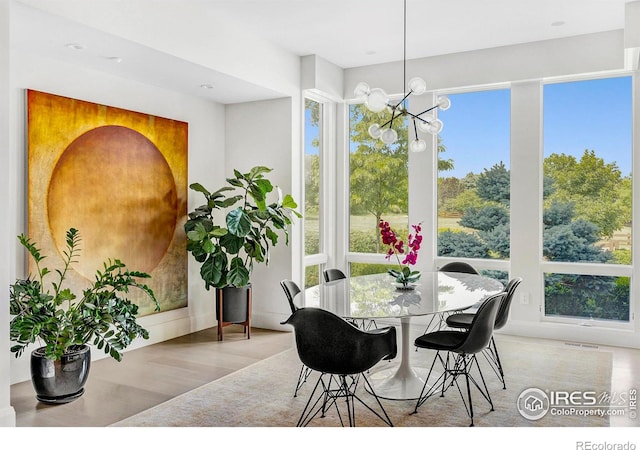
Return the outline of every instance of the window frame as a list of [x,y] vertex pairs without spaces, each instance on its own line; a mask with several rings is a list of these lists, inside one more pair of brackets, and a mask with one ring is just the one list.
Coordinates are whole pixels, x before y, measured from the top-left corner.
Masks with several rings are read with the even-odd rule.
[[[435,195],[434,202],[434,221],[436,229],[434,236],[434,261],[436,268],[455,261],[463,261],[470,264],[480,271],[483,270],[497,270],[511,273],[511,256],[507,259],[464,258],[458,257],[439,256],[437,248],[438,244],[438,192],[437,183],[439,175],[437,164],[438,153],[436,148],[435,155],[436,160],[434,168]],[[434,95],[452,95],[490,91],[503,90],[509,90],[509,114],[512,115],[511,106],[512,99],[511,90],[511,82],[495,83],[484,85],[445,89],[438,90]],[[512,130],[510,125],[509,136],[510,136],[509,161],[509,166],[508,168],[511,174],[511,162],[512,158],[511,141],[511,136]],[[510,222],[510,229],[512,229],[511,220]],[[456,106],[452,102],[452,107]]]
[[[635,311],[638,300],[634,300],[634,293],[639,291],[638,281],[634,268],[639,256],[640,246],[632,245],[632,265],[623,264],[545,261],[543,257],[544,234],[543,211],[542,208],[539,215],[540,238],[539,259],[541,301],[539,310],[540,316],[539,323],[580,326],[623,331],[636,331]],[[629,322],[600,319],[577,318],[565,316],[546,316],[545,274],[559,274],[625,277],[630,277],[629,308]],[[541,91],[542,109],[540,129],[544,136],[544,87],[548,85],[626,77],[631,78],[631,151],[632,167],[631,171],[632,183],[632,228],[631,236],[637,236],[640,217],[640,200],[637,192],[638,184],[633,174],[638,173],[640,158],[635,157],[636,142],[638,138],[634,132],[638,121],[636,93],[637,76],[635,72],[626,70],[596,74],[585,74],[542,79],[540,85]],[[542,165],[545,158],[544,138],[541,139],[540,160]],[[543,183],[540,183],[539,195],[543,204]],[[544,171],[541,165],[540,171],[543,178]]]
[[[320,145],[318,150],[320,167],[319,206],[319,251],[315,254],[306,255],[306,242],[303,243],[303,263],[301,292],[310,287],[306,285],[306,268],[312,266],[318,266],[319,284],[322,284],[321,274],[331,259],[331,254],[333,250],[328,243],[335,241],[335,227],[330,225],[335,222],[335,209],[328,199],[335,198],[336,194],[331,172],[336,172],[330,168],[335,167],[336,143],[336,101],[313,90],[305,90],[302,96],[302,152],[304,161],[306,133],[306,99],[319,103],[321,107],[319,130]],[[302,178],[302,194],[303,202],[306,202],[305,181],[306,172]],[[303,220],[302,237],[306,241],[306,228]]]

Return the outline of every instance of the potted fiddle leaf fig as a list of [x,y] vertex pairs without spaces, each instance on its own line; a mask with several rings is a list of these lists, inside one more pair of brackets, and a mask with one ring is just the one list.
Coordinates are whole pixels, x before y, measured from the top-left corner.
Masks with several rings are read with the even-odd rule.
[[[90,344],[118,361],[122,360],[122,351],[138,337],[149,339],[148,331],[137,323],[138,306],[126,297],[131,289],[140,289],[154,302],[158,311],[160,306],[152,289],[137,280],[151,277],[147,273],[127,270],[125,264],[117,259],[104,261],[103,268],[96,271],[95,280],[78,294],[63,286],[69,272],[79,256],[81,239],[78,229],[70,228],[66,233],[66,246],[64,251],[62,268],[52,271],[42,264],[46,257],[31,239],[22,233],[17,239],[28,252],[35,262],[36,273],[24,279],[18,279],[10,287],[10,339],[15,344],[10,348],[16,357],[20,357],[29,345],[37,342],[42,345],[31,352],[31,376],[37,399],[42,402],[52,404],[67,403],[80,397],[84,392],[84,385],[88,377],[91,359]],[[46,282],[47,276],[55,274],[55,280],[50,283]]]
[[[242,323],[250,334],[250,307],[251,291],[250,278],[255,263],[269,264],[270,249],[279,243],[279,234],[284,236],[286,245],[288,245],[288,228],[292,223],[294,216],[303,217],[296,211],[297,205],[290,194],[285,195],[264,176],[273,170],[264,166],[255,166],[245,173],[235,170],[233,178],[227,178],[225,185],[212,192],[199,183],[192,183],[189,188],[204,195],[205,203],[190,212],[184,227],[187,237],[187,249],[200,265],[200,274],[206,289],[216,288],[216,315],[218,322],[218,338],[222,340],[222,327],[232,323]],[[279,193],[277,200],[268,204],[267,196],[275,190]],[[223,211],[224,221],[217,220],[219,210]],[[229,301],[230,296],[239,299]]]

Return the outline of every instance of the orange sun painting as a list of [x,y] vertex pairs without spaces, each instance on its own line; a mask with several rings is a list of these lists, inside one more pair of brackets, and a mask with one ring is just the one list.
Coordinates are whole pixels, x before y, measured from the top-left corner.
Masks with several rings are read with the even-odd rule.
[[[93,281],[94,274],[109,259],[119,259],[131,270],[146,272],[152,276],[146,282],[154,291],[163,311],[184,307],[187,303],[187,266],[186,237],[182,229],[186,219],[188,130],[187,123],[36,91],[27,90],[28,128],[28,234],[48,257],[47,264],[54,266],[65,246],[65,232],[72,227],[78,229],[82,238],[80,255],[69,278],[73,289],[85,287]],[[153,314],[154,306],[144,295],[131,293],[129,298],[139,305],[139,316]]]

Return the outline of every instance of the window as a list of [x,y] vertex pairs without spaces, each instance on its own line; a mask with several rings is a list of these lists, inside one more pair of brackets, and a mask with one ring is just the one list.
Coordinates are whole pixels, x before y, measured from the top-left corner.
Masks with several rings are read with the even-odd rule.
[[[324,105],[318,101],[305,97],[304,151],[304,181],[305,185],[304,192],[304,244],[305,258],[322,253],[320,214],[321,210],[321,182],[322,176],[321,167],[323,142],[322,132]],[[309,265],[305,262],[305,289],[320,284],[319,270],[318,265]]]
[[[408,228],[408,172],[407,125],[405,120],[401,118],[394,121],[394,128],[398,134],[398,140],[392,144],[384,144],[381,140],[371,138],[368,132],[369,127],[375,123],[382,124],[391,118],[391,112],[372,113],[362,104],[352,104],[349,108],[349,212],[349,251],[353,253],[380,254],[385,253],[378,230],[379,219],[387,220],[398,234],[406,236]],[[351,276],[367,273],[367,264],[351,265]]]
[[[616,77],[549,84],[544,86],[544,126],[543,242],[542,255],[545,262],[570,263],[571,272],[549,269],[545,275],[545,315],[600,320],[629,321],[629,291],[630,280],[628,276],[610,276],[610,271],[598,265],[631,265],[632,176],[631,171],[632,143],[632,90],[631,77]],[[597,114],[601,106],[606,106],[607,114]],[[591,264],[590,270],[585,272],[580,265]]]
[[509,167],[510,145],[510,91],[506,89],[450,94],[452,108],[438,113],[445,126],[438,136],[438,188],[437,193],[438,227],[438,257],[498,259],[509,260],[510,252],[510,172]]

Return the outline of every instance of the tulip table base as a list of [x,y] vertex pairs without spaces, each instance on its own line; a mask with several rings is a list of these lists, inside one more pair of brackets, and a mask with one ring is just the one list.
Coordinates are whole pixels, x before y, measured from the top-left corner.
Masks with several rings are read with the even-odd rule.
[[[375,371],[368,375],[370,381],[377,396],[381,398],[392,400],[417,400],[425,384],[425,379],[428,373],[427,368],[418,368],[411,365],[410,351],[414,353],[412,343],[410,340],[410,317],[401,318],[401,348],[400,361],[399,365],[395,364],[391,367]],[[387,362],[383,361],[380,365],[384,365]]]

